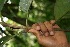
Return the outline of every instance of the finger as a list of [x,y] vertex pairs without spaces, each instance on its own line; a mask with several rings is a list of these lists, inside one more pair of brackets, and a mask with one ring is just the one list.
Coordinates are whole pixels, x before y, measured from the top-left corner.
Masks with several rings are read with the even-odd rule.
[[49,32],[42,33],[44,32],[40,31],[38,32],[40,32],[40,36],[47,36],[45,37],[49,36]]
[[32,25],[32,28],[36,30],[40,30],[40,26],[36,23]]
[[47,32],[46,31],[45,36],[49,36],[49,32]]
[[48,30],[50,34],[50,35],[54,35],[54,30],[53,32],[52,24],[49,22],[48,21],[44,22],[44,23]]
[[46,26],[42,23],[39,23],[39,25],[41,29],[41,30],[44,34],[47,30]]
[[27,32],[33,33],[38,39],[40,36],[40,35],[39,31],[38,31],[34,29],[31,29]]
[[53,26],[55,24],[55,20],[51,20],[50,22]]
[[39,24],[36,23],[32,25],[32,28],[38,31],[39,31],[40,35],[41,36],[45,34],[42,32],[40,27]]
[[55,28],[61,28],[56,24],[52,27]]
[[60,31],[61,30],[59,26],[56,24],[55,25],[55,20],[51,20],[50,23],[52,24],[53,28],[54,31],[58,31],[59,30]]
[[[48,31],[45,25],[43,24],[45,23],[39,23],[40,28],[43,34],[43,35],[48,36]],[[47,33],[46,35],[44,34]]]

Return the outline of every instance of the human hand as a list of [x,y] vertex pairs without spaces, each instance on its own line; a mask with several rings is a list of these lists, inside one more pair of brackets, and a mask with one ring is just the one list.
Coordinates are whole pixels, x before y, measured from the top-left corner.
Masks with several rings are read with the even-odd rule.
[[62,31],[54,31],[53,28],[61,28],[59,26],[55,24],[56,25],[53,25],[55,21],[53,20],[49,21],[51,22],[48,21],[43,23],[33,24],[32,29],[29,30],[29,32],[33,33],[37,38],[39,43],[45,47],[67,47],[68,45],[65,33]]

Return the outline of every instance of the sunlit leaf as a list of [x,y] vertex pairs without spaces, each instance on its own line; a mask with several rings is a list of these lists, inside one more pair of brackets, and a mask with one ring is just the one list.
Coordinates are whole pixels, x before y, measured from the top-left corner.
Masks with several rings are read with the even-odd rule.
[[28,11],[31,4],[32,0],[20,0],[20,4],[19,2],[20,8],[23,12],[27,12]]
[[0,11],[1,11],[3,7],[5,2],[7,1],[5,0],[0,0]]
[[2,37],[0,40],[0,46],[4,45],[6,42],[10,40],[13,36],[4,36],[6,37]]
[[57,20],[64,16],[70,9],[70,0],[56,0],[55,7],[54,6],[54,11],[55,19]]

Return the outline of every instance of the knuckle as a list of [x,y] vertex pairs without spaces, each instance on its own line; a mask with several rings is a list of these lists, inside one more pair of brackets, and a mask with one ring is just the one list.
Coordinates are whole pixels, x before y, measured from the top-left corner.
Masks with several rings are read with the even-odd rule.
[[33,24],[32,27],[36,25],[34,24]]
[[47,24],[50,23],[48,22],[50,21],[47,21],[43,23]]
[[55,20],[51,20],[50,22],[51,24],[55,24]]

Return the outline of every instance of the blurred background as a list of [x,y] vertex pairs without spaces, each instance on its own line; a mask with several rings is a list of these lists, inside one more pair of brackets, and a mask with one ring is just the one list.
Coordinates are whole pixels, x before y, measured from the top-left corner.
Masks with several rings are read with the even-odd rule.
[[[0,12],[1,10],[0,15],[0,47],[42,47],[37,41],[36,37],[32,34],[31,33],[27,33],[26,31],[26,27],[29,26],[31,27],[32,24],[35,23],[47,21],[54,19],[55,19],[54,12],[54,8],[56,1],[57,0],[34,0],[31,2],[28,12],[26,12],[27,10],[26,11],[27,6],[23,6],[25,2],[24,3],[22,2],[27,0],[0,0]],[[59,25],[63,28],[64,27],[64,29],[69,28],[70,30],[69,26],[70,27],[68,24],[69,24],[70,24],[70,20],[69,23],[67,22],[68,20],[69,19],[70,19],[70,14],[69,13],[65,14],[67,15],[67,17],[63,17],[63,18],[67,18],[66,21],[67,19],[67,21],[63,22],[63,24],[59,24],[60,22],[65,20],[65,19],[59,19],[61,20],[57,22],[58,24]],[[70,32],[65,32],[67,36],[68,42],[70,42]],[[61,26],[64,24],[64,23],[68,26]],[[28,0],[27,1],[26,3],[28,3]],[[26,4],[27,5],[29,6],[30,5]],[[22,9],[23,7],[24,9],[25,10]]]

